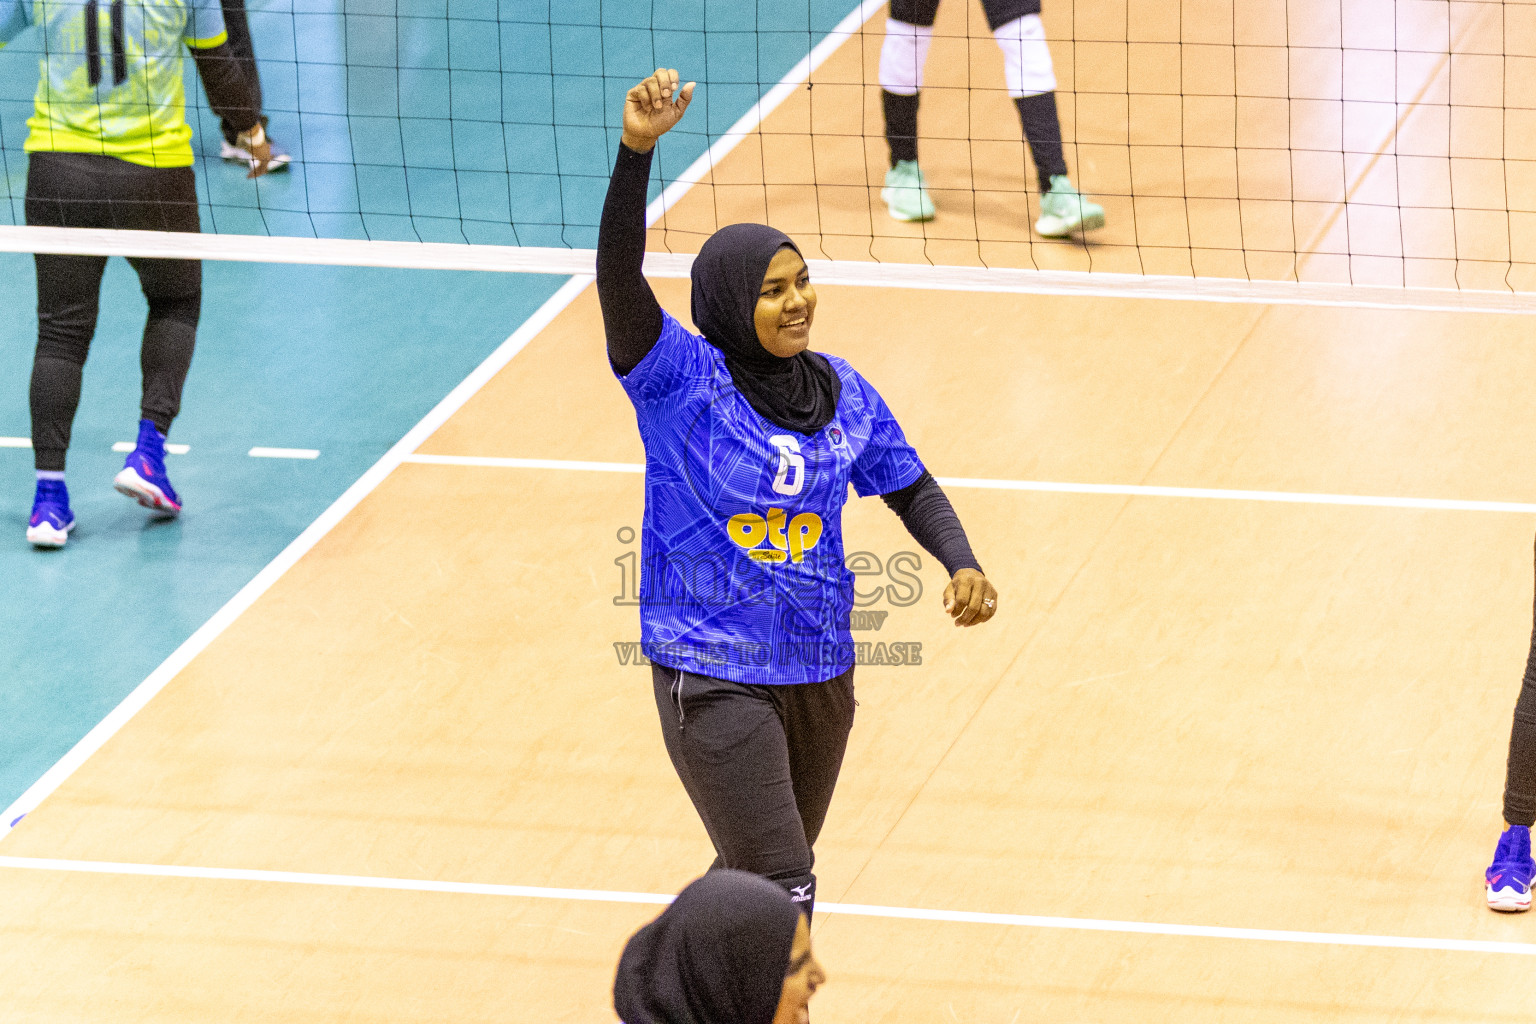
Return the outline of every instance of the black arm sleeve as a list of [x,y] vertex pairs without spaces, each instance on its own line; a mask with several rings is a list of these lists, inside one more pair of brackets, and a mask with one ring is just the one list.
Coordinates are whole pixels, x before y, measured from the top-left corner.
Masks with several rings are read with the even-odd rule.
[[967,568],[982,571],[972,551],[964,530],[945,493],[932,475],[926,470],[915,482],[899,490],[883,495],[882,499],[898,516],[913,538],[945,567],[951,576],[960,569]]
[[226,42],[211,48],[192,48],[192,53],[210,105],[215,114],[238,131],[247,131],[260,122],[260,103],[255,89],[247,78],[242,64],[231,45]]
[[601,217],[596,258],[596,283],[603,317],[609,360],[617,374],[628,374],[644,359],[659,338],[663,323],[662,311],[642,271],[646,236],[645,199],[653,153],[636,153],[621,143]]

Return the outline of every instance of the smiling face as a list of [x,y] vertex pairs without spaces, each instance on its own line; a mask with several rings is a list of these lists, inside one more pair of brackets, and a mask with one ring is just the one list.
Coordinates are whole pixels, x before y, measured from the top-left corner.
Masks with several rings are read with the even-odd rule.
[[808,1002],[818,987],[826,981],[826,975],[812,952],[809,924],[802,915],[798,921],[792,945],[790,960],[779,1003],[771,1024],[809,1024]]
[[765,274],[754,313],[754,324],[759,341],[768,352],[779,357],[793,356],[807,348],[816,302],[816,293],[810,283],[807,266],[800,255],[790,248],[782,247],[774,255]]

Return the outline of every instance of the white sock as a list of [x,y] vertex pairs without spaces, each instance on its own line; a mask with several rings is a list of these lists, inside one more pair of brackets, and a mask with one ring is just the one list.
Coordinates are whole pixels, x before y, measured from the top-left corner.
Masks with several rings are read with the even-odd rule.
[[65,478],[65,471],[46,471],[38,470],[36,473],[36,479],[40,481],[45,480],[64,482]]

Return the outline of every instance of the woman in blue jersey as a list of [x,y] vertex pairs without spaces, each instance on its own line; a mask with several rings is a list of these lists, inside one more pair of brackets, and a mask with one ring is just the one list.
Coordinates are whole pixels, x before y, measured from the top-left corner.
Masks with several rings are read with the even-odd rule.
[[[196,232],[200,227],[182,75],[184,54],[191,52],[215,113],[237,127],[251,157],[249,178],[266,173],[271,152],[261,126],[259,104],[229,45],[218,0],[59,0],[35,4],[27,0],[0,0],[0,46],[36,21],[35,55],[41,55],[39,82],[25,150],[29,155],[25,213],[28,226]],[[97,323],[100,286],[107,257],[39,253],[35,256],[39,329],[29,393],[37,484],[26,537],[35,547],[62,548],[75,525],[64,477],[66,453],[81,392],[82,372]],[[164,469],[165,435],[179,411],[201,311],[201,264],[196,260],[130,258],[149,307],[140,351],[143,383],[138,441],[114,480],[115,488],[161,515],[178,515],[182,504]]]
[[693,265],[691,311],[699,336],[661,310],[642,274],[647,179],[655,141],[683,117],[695,85],[680,87],[676,70],[661,69],[627,93],[621,144],[600,225],[597,278],[610,362],[633,404],[647,456],[640,595],[643,650],[653,663],[655,694],[668,753],[718,852],[715,866],[752,871],[781,884],[809,914],[815,896],[812,849],[830,803],[853,718],[852,575],[844,566],[840,515],[850,483],[862,496],[881,494],[918,541],[951,572],[944,605],[960,627],[984,623],[995,613],[997,593],[982,573],[951,506],[875,389],[842,359],[807,351],[817,301],[803,258],[790,238],[763,224],[724,227],[704,244]]

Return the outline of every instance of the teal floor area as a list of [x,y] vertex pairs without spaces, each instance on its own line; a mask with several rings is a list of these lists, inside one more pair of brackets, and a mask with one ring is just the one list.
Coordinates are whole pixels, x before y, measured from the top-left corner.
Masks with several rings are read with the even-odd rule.
[[[123,458],[110,445],[134,438],[139,384],[138,343],[145,307],[129,267],[118,259],[110,267],[70,455],[69,484],[79,527],[63,552],[34,552],[23,539],[34,479],[28,449],[0,447],[0,788],[0,808],[7,807],[298,534],[564,282],[555,277],[207,262],[200,340],[172,441],[192,446],[168,464],[187,511],[176,523],[155,523],[109,485]],[[654,0],[254,0],[249,7],[273,137],[296,155],[294,170],[251,183],[239,167],[217,161],[218,129],[188,63],[203,230],[216,232],[593,247],[625,89],[660,64],[675,66],[702,86],[686,122],[660,145],[652,196],[696,159],[855,6],[854,0]],[[36,328],[31,257],[0,254],[0,436],[28,437],[27,385]],[[36,33],[28,29],[0,54],[0,225],[23,222],[26,124],[38,68]],[[319,449],[314,462],[251,459],[252,446]]]
[[[257,0],[247,6],[272,137],[298,159],[293,171],[248,183],[238,167],[198,166],[204,230],[236,233],[592,248],[626,89],[659,66],[673,66],[702,85],[687,119],[657,149],[660,176],[674,179],[856,5],[852,0],[475,0]],[[5,174],[0,223],[22,223],[25,161],[22,150],[37,72],[37,36],[29,30],[0,53],[0,171]],[[219,130],[188,62],[187,94],[199,150],[216,155]]]
[[[204,314],[183,408],[169,440],[191,446],[187,454],[169,456],[169,472],[186,505],[179,521],[156,521],[110,487],[124,457],[110,450],[113,442],[133,440],[138,417],[139,339],[146,307],[131,269],[114,259],[104,282],[101,321],[89,360],[69,458],[68,480],[78,527],[63,551],[35,551],[23,539],[34,484],[30,450],[0,447],[0,715],[0,809],[9,805],[534,312],[566,279],[532,275],[206,263]],[[0,257],[7,298],[0,316],[0,436],[29,436],[26,390],[35,332],[31,257]],[[252,446],[319,449],[314,461],[251,458]]]

